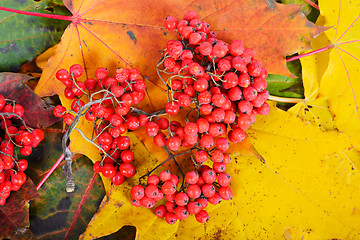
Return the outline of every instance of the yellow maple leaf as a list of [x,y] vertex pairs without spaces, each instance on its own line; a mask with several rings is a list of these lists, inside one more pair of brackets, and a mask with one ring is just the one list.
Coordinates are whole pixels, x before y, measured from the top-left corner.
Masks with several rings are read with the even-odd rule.
[[[350,139],[344,134],[333,132],[324,132],[315,126],[304,121],[291,114],[274,108],[267,117],[260,117],[249,132],[250,139],[266,162],[264,165],[257,157],[250,155],[242,155],[235,152],[231,154],[233,159],[228,168],[228,172],[232,177],[231,187],[234,193],[233,201],[226,201],[209,209],[210,219],[205,225],[197,223],[192,216],[173,225],[166,224],[164,220],[157,218],[151,210],[143,208],[136,208],[129,203],[129,193],[131,182],[126,184],[122,187],[116,187],[112,189],[110,198],[106,198],[81,239],[90,239],[114,233],[124,225],[132,225],[137,227],[136,239],[209,239],[213,238],[224,239],[281,239],[284,235],[289,236],[289,228],[295,228],[322,239],[337,238],[344,238],[355,239],[360,233],[360,215],[357,210],[360,193],[360,174],[358,170],[360,166],[360,155],[353,147]],[[134,150],[138,161],[146,160],[139,168],[139,177],[153,167],[157,160],[151,155],[140,141],[132,136],[132,140],[136,146]]]

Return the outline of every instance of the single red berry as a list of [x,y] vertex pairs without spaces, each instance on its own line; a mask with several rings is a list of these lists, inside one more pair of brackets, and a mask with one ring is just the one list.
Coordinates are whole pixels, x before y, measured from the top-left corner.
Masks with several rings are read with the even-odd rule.
[[111,182],[115,185],[117,185],[117,186],[122,184],[125,180],[125,176],[123,176],[120,172],[116,172],[116,175],[115,176],[111,178]]
[[163,184],[161,189],[164,194],[166,195],[170,195],[175,193],[176,191],[176,186],[173,181],[169,180],[165,182],[163,183],[165,184]]
[[155,144],[156,145],[160,147],[161,147],[165,146],[167,141],[166,138],[165,134],[161,132],[159,133],[155,136],[153,140]]
[[255,109],[258,114],[263,115],[267,115],[270,111],[271,110],[269,104],[266,102],[264,102],[264,104],[262,106]]
[[129,163],[122,163],[119,167],[119,169],[120,173],[126,177],[131,177],[135,175],[136,171],[135,167]]
[[156,198],[159,193],[159,190],[157,186],[153,184],[148,184],[150,185],[146,186],[145,191],[145,195],[150,198]]
[[129,148],[130,144],[130,138],[126,136],[120,136],[118,139],[117,145],[120,150],[124,150],[128,148]]
[[195,154],[195,158],[196,162],[201,163],[203,163],[207,161],[208,157],[208,155],[206,151],[202,150],[198,150]]
[[104,164],[104,165],[101,169],[101,173],[102,173],[104,177],[111,178],[115,176],[116,175],[116,171],[115,167],[111,164]]
[[240,128],[236,128],[232,130],[228,133],[229,140],[234,143],[236,143],[242,141],[245,137],[245,132]]
[[225,171],[226,169],[226,164],[223,162],[214,162],[213,164],[213,168],[216,173],[220,173]]
[[180,106],[179,105],[178,103],[174,102],[168,102],[166,105],[165,109],[166,113],[172,116],[177,115],[179,111]]
[[165,215],[165,219],[167,223],[173,225],[171,224],[175,224],[178,219],[177,218],[175,214],[170,212],[167,212]]
[[93,170],[95,173],[99,173],[102,172],[102,168],[101,161],[96,161],[93,166]]
[[198,172],[194,171],[189,171],[191,172],[187,172],[185,175],[185,182],[191,184],[196,184],[198,182],[199,176]]
[[147,180],[147,184],[151,184],[155,185],[155,186],[159,184],[160,180],[159,176],[155,175],[150,175],[152,176],[149,176]]
[[189,216],[189,212],[185,206],[178,206],[175,211],[175,213],[176,217],[180,220],[184,220],[185,219]]
[[209,220],[209,216],[207,212],[204,210],[200,210],[200,212],[195,215],[196,220],[200,223],[205,223]]
[[203,195],[206,197],[210,197],[214,196],[214,195],[216,191],[216,189],[214,185],[212,184],[205,184],[201,187]]
[[199,185],[195,184],[190,184],[192,185],[189,185],[186,191],[187,196],[190,198],[196,198],[200,197],[201,193],[201,189]]
[[223,173],[219,173],[217,178],[217,182],[218,182],[220,186],[224,186],[224,187],[229,185],[231,180],[231,176],[229,174],[222,172]]
[[222,199],[227,200],[231,200],[233,196],[233,194],[230,187],[228,186],[221,186],[218,191],[218,193]]
[[145,190],[143,186],[139,185],[134,185],[136,186],[133,186],[130,192],[131,197],[135,200],[138,200],[142,199],[145,195]]
[[135,206],[136,207],[141,207],[142,206],[140,200],[136,200],[131,198],[131,204]]
[[165,182],[171,180],[171,174],[169,170],[165,170],[161,172],[160,171],[159,177],[161,181]]
[[198,202],[201,206],[201,210],[206,208],[208,205],[208,200],[205,198],[199,198],[195,199],[195,202]]
[[120,155],[121,159],[124,163],[130,163],[134,158],[134,154],[132,150],[125,150],[123,151],[122,151]]
[[206,149],[210,149],[214,144],[214,137],[208,134],[206,134],[202,136],[200,140],[200,144],[199,142],[200,147],[202,147]]
[[206,170],[202,172],[202,177],[206,184],[207,183],[212,183],[216,181],[217,176],[216,172],[212,169],[206,169]]
[[187,207],[187,208],[190,214],[195,214],[199,213],[201,209],[201,205],[200,203],[195,201],[190,201]]
[[179,137],[175,136],[171,137],[170,136],[167,140],[166,144],[168,148],[172,151],[178,151],[181,145],[181,139]]
[[176,29],[178,24],[178,22],[177,18],[176,18],[172,16],[168,16],[167,18],[166,16],[165,23],[165,27],[169,30],[171,31]]
[[57,71],[55,76],[56,76],[57,79],[63,82],[68,80],[70,79],[70,75],[68,71],[69,70],[63,69],[61,69]]
[[98,80],[102,80],[106,78],[108,74],[107,75],[107,71],[106,68],[103,68],[102,67],[98,68],[95,72],[95,76]]
[[73,77],[77,78],[81,76],[83,72],[83,68],[82,66],[78,64],[73,64],[75,65],[70,66],[70,73]]
[[[27,160],[23,159],[21,159],[17,161],[18,171],[22,171],[22,172],[26,170],[28,168],[28,164]],[[1,170],[1,166],[0,168]]]
[[149,122],[145,125],[145,129],[146,133],[150,136],[153,137],[157,135],[159,130],[159,125],[157,123],[153,122]]
[[167,212],[167,210],[165,206],[166,205],[160,205],[156,207],[154,211],[156,216],[158,216],[160,218],[164,218]]

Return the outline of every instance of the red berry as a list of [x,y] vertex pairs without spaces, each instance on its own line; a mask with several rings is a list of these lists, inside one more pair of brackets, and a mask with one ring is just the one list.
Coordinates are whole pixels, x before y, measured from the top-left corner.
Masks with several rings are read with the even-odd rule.
[[78,64],[73,64],[75,65],[70,66],[70,74],[76,78],[80,77],[81,76],[83,72],[83,68],[82,66]]
[[153,122],[149,122],[145,125],[145,129],[146,133],[150,136],[153,137],[157,135],[159,130],[159,125],[157,123]]
[[115,185],[121,185],[125,180],[125,176],[123,176],[120,172],[116,172],[116,175],[115,176],[111,178],[111,182]]
[[192,185],[189,185],[186,191],[187,196],[191,198],[196,198],[200,197],[201,193],[201,189],[199,185],[195,184],[190,184]]
[[167,181],[165,181],[164,184],[163,184],[161,189],[164,194],[169,195],[174,194],[176,191],[176,186],[173,181],[169,180]]
[[185,175],[185,182],[191,184],[196,184],[199,178],[199,176],[198,172],[194,171],[189,171],[191,172],[187,172]]
[[135,167],[129,163],[122,163],[119,167],[119,169],[120,173],[126,177],[131,177],[135,175],[136,171]]
[[172,116],[177,115],[179,111],[179,107],[180,107],[178,103],[174,102],[168,102],[165,109],[166,113]]
[[189,197],[186,193],[182,192],[180,192],[176,194],[175,197],[175,203],[179,206],[185,206],[187,205],[189,201]]
[[116,175],[116,171],[115,167],[111,164],[104,164],[104,165],[101,169],[101,173],[102,173],[104,177],[111,178],[115,176]]
[[228,186],[221,186],[218,191],[218,193],[222,199],[227,200],[231,200],[233,196],[233,194],[230,187]]
[[152,176],[149,176],[147,180],[147,184],[151,184],[155,185],[155,186],[159,184],[160,180],[159,176],[155,175],[150,175]]
[[227,186],[229,185],[231,180],[231,176],[229,174],[222,172],[223,173],[219,173],[217,178],[217,182],[218,182],[220,186]]
[[158,196],[159,192],[159,190],[156,185],[152,184],[149,184],[145,189],[145,195],[150,198],[156,198]]
[[196,220],[200,223],[205,223],[209,220],[209,216],[207,212],[204,210],[200,210],[200,212],[195,215]]
[[185,219],[189,216],[189,212],[186,207],[182,206],[178,206],[175,211],[175,213],[176,217],[180,220],[184,220]]
[[133,186],[130,192],[131,196],[134,200],[138,200],[142,199],[145,195],[145,190],[143,186],[139,185],[135,185],[134,188]]
[[164,218],[167,212],[166,207],[164,205],[160,205],[156,207],[154,211],[156,216],[158,216],[160,218]]
[[178,24],[178,22],[177,18],[176,18],[172,16],[168,16],[167,18],[166,16],[165,23],[165,27],[169,30],[171,31],[176,29]]
[[165,215],[165,219],[167,223],[173,225],[171,224],[175,224],[178,219],[177,218],[175,214],[170,212],[167,212]]

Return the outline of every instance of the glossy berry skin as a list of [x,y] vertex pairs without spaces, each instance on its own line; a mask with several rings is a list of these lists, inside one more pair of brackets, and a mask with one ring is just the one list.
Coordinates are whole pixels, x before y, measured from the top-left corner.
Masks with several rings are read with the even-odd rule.
[[166,207],[164,205],[160,205],[158,206],[154,209],[155,215],[159,217],[160,218],[164,218],[167,212]]
[[159,177],[161,181],[165,182],[171,180],[171,174],[169,170],[165,170],[161,172],[160,171]]
[[119,172],[117,172],[115,176],[111,178],[111,182],[115,185],[121,185],[125,180],[125,176],[124,176]]
[[148,122],[145,126],[145,130],[147,134],[151,137],[153,137],[157,135],[159,131],[159,125],[157,123],[153,122]]
[[171,31],[176,29],[178,24],[178,22],[177,18],[176,18],[172,16],[168,16],[167,18],[166,16],[165,22],[165,24],[164,22],[166,28]]
[[198,172],[194,171],[191,171],[185,174],[185,182],[191,184],[196,184],[199,178],[199,176]]
[[176,217],[180,220],[184,220],[185,219],[189,216],[189,212],[185,206],[178,206],[175,211],[175,213]]
[[233,196],[233,194],[230,187],[228,186],[221,186],[218,191],[218,193],[221,198],[225,200],[231,200]]
[[119,168],[120,173],[126,177],[131,177],[135,175],[136,171],[135,167],[129,163],[122,163]]
[[159,190],[156,185],[152,184],[149,184],[145,189],[145,195],[150,198],[156,198],[158,196],[159,192]]
[[102,167],[104,166],[101,165],[101,161],[96,161],[98,162],[95,162],[93,166],[93,170],[95,173],[99,173],[102,172]]
[[163,183],[165,184],[163,184],[161,189],[164,194],[166,195],[170,195],[175,193],[176,191],[176,185],[172,182],[174,181],[169,180],[165,182]]
[[145,195],[145,191],[144,187],[140,185],[137,185],[133,187],[132,188],[130,192],[131,197],[136,200],[138,200],[142,199]]
[[189,201],[189,197],[186,193],[180,192],[177,195],[176,193],[175,199],[175,203],[179,206],[185,206],[187,205]]
[[111,178],[115,176],[116,175],[116,171],[115,167],[111,164],[104,164],[104,165],[101,170],[101,174],[102,173],[104,177]]
[[153,208],[155,206],[156,202],[155,200],[146,196],[144,196],[140,201],[141,205],[144,207],[149,208]]
[[165,215],[165,219],[168,224],[172,225],[176,223],[178,219],[177,218],[175,214],[170,212],[167,212]]
[[198,212],[195,216],[196,220],[200,223],[205,223],[209,220],[209,216],[207,212],[204,210],[200,210],[199,213]]
[[196,198],[200,197],[201,193],[201,187],[200,189],[199,185],[195,184],[190,184],[192,185],[189,185],[186,191],[186,195],[187,194],[189,198]]
[[202,173],[202,177],[206,184],[207,183],[212,183],[216,181],[217,176],[216,172],[212,169],[208,169],[206,170]]
[[155,186],[159,184],[160,180],[159,176],[155,175],[150,175],[152,176],[149,176],[147,180],[147,184],[151,185],[150,184],[156,185]]

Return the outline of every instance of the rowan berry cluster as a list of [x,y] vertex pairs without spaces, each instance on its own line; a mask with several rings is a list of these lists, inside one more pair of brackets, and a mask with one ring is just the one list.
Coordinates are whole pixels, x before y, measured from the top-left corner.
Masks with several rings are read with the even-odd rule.
[[66,87],[64,91],[66,98],[74,100],[69,110],[60,105],[56,106],[54,110],[54,115],[58,117],[62,117],[65,123],[70,125],[70,131],[74,130],[79,119],[84,116],[87,121],[94,122],[93,138],[89,139],[78,129],[76,129],[87,141],[95,145],[99,149],[100,153],[103,157],[101,161],[97,161],[93,166],[93,172],[102,173],[104,177],[110,178],[114,185],[121,185],[127,177],[131,177],[135,174],[136,170],[131,162],[135,156],[130,148],[130,139],[123,135],[128,130],[135,130],[140,126],[140,122],[138,118],[131,114],[132,105],[136,104],[143,100],[145,95],[146,84],[138,70],[134,68],[130,69],[121,68],[117,69],[114,77],[108,76],[107,69],[101,67],[96,70],[95,74],[95,78],[88,78],[83,82],[79,80],[83,74],[83,66],[76,64],[70,67],[69,71],[66,69],[60,69],[56,74],[56,78],[62,82]]
[[[132,205],[150,208],[156,207],[156,202],[166,197],[165,204],[160,205],[155,208],[155,214],[173,225],[178,220],[184,219],[190,214],[194,214],[197,220],[202,223],[206,222],[209,216],[205,209],[208,203],[219,204],[221,200],[231,200],[232,192],[229,186],[231,177],[225,171],[231,159],[227,152],[230,142],[235,143],[242,141],[245,137],[245,132],[256,119],[256,114],[265,115],[269,113],[270,107],[266,101],[269,97],[266,80],[268,73],[259,60],[254,58],[255,54],[253,49],[244,47],[244,43],[238,39],[228,43],[217,38],[216,34],[210,28],[209,24],[200,20],[196,12],[188,11],[180,22],[176,17],[169,16],[165,20],[165,25],[168,30],[175,30],[179,40],[169,40],[157,66],[158,75],[167,87],[168,99],[165,110],[168,117],[154,117],[145,124],[146,133],[154,138],[154,143],[168,150],[183,176],[183,182],[178,189],[179,177],[168,172],[162,172],[159,176],[147,174],[147,183],[134,186],[131,191]],[[190,154],[189,161],[193,163],[193,169],[184,174],[175,159],[176,155],[171,153],[180,149],[189,149]],[[181,108],[189,109],[185,118],[185,122],[171,121],[171,117],[179,114]]]
[[23,106],[10,99],[6,99],[3,95],[0,95],[0,205],[4,205],[6,203],[6,199],[10,196],[10,192],[19,190],[26,181],[27,177],[24,172],[28,166],[27,160],[23,159],[18,159],[16,152],[16,148],[19,148],[20,154],[27,156],[31,154],[33,148],[37,147],[40,142],[44,139],[44,132],[40,129],[33,129],[26,125],[23,119],[24,111]]

